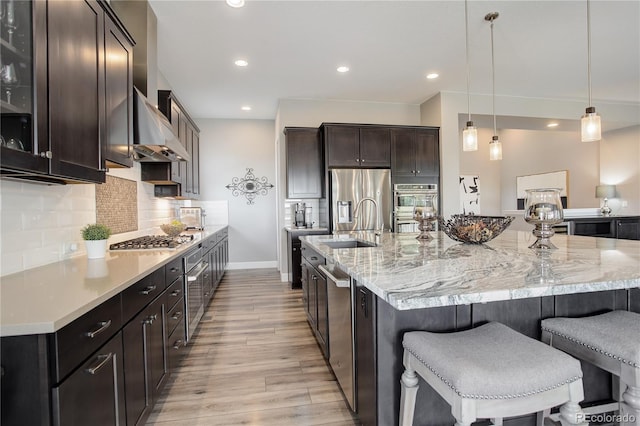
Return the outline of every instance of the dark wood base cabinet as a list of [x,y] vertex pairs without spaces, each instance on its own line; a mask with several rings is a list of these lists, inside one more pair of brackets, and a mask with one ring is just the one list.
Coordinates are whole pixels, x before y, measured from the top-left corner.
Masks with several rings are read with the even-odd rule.
[[126,425],[125,409],[123,364],[122,335],[120,331],[92,357],[82,365],[70,376],[52,390],[53,406],[53,424],[57,426],[78,425]]

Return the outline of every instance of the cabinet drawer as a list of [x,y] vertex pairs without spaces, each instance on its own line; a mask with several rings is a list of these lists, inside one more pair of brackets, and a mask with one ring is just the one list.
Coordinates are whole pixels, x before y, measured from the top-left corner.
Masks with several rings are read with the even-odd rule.
[[125,412],[122,338],[121,333],[118,333],[58,386],[52,389],[53,409],[53,422],[54,426],[95,424],[99,425],[116,424],[124,425],[126,421]]
[[317,268],[318,265],[325,264],[325,258],[307,245],[303,244],[301,247],[302,258],[303,256],[309,264],[315,268]]
[[169,284],[173,283],[177,278],[181,276],[183,272],[182,265],[182,258],[180,257],[176,259],[165,265],[165,275],[166,283]]
[[184,321],[179,323],[170,335],[167,341],[168,365],[169,370],[174,370],[178,368],[183,357],[187,350],[185,340],[185,325]]
[[183,299],[182,298],[168,311],[166,319],[167,325],[167,331],[170,335],[173,332],[177,325],[184,322],[185,315],[184,314],[184,304],[182,303]]
[[160,268],[138,282],[126,289],[122,294],[123,319],[123,323],[127,323],[132,318],[159,295],[165,290],[165,268]]
[[52,368],[52,379],[55,384],[66,376],[91,354],[101,346],[120,329],[122,324],[121,307],[121,296],[117,295],[82,316],[55,333],[51,335],[52,342],[51,346],[53,363]]
[[183,295],[184,287],[183,289],[184,284],[184,280],[182,276],[181,276],[172,283],[169,287],[166,292],[166,303],[167,309],[171,309],[174,305],[183,299],[184,293]]

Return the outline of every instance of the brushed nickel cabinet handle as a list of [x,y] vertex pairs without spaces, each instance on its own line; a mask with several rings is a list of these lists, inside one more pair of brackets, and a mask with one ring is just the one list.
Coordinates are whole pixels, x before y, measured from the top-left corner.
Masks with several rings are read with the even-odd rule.
[[144,295],[148,295],[149,294],[155,290],[156,290],[156,286],[155,285],[151,285],[140,291],[140,294]]
[[178,350],[182,347],[183,343],[184,342],[180,339],[176,341],[173,346],[173,349]]
[[170,295],[174,297],[178,297],[181,293],[181,290],[175,290],[171,292]]
[[52,159],[53,155],[52,151],[42,151],[44,152],[40,152],[40,156],[43,158]]
[[182,316],[182,312],[181,311],[177,311],[172,315],[172,319],[174,320],[178,320]]
[[112,359],[114,355],[113,353],[108,353],[110,354],[99,355],[97,356],[98,362],[98,364],[93,367],[88,368],[84,371],[89,374],[94,375]]
[[97,335],[104,331],[111,325],[112,321],[108,320],[109,321],[102,321],[98,323],[99,327],[99,328],[93,331],[91,331],[85,332],[85,336],[89,338],[93,338]]

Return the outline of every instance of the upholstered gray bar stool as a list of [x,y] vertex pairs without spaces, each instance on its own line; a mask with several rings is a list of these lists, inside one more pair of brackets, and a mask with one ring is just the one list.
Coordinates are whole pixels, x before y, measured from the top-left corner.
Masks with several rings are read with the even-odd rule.
[[542,321],[542,340],[553,346],[609,372],[618,378],[619,388],[616,397],[618,403],[601,405],[584,410],[589,414],[598,414],[613,411],[619,411],[620,425],[640,426],[640,314],[624,311],[613,311],[604,314],[582,318],[550,318]]
[[502,418],[538,413],[538,424],[543,425],[542,411],[561,405],[560,418],[563,425],[586,425],[579,403],[583,399],[582,372],[579,361],[539,341],[527,337],[500,323],[491,322],[473,329],[452,333],[438,333],[415,331],[405,333],[403,338],[405,370],[401,380],[400,426],[412,426],[418,383],[418,375],[449,403],[457,426],[468,426],[478,419],[492,419],[494,425],[502,425]]

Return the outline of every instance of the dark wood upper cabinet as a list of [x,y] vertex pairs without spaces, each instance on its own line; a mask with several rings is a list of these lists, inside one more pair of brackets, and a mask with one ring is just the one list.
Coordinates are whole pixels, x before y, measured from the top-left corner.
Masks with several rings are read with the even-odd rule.
[[105,19],[105,60],[106,148],[105,159],[109,167],[116,167],[120,166],[129,167],[133,166],[133,159],[131,153],[131,147],[133,140],[133,57],[132,44],[121,28],[110,19]]
[[329,126],[324,126],[324,136],[326,145],[327,157],[327,163],[328,167],[360,167],[360,150],[359,144],[360,138],[358,127]]
[[391,166],[390,159],[391,144],[390,141],[390,128],[367,127],[359,129],[360,167],[374,167],[387,168]]
[[[172,181],[178,186],[178,191],[168,195],[185,198],[196,199],[200,193],[199,162],[200,155],[199,154],[199,130],[182,105],[173,92],[168,90],[158,90],[158,109],[168,118],[172,125],[174,131],[180,142],[184,145],[191,157],[190,161],[184,162],[184,161],[168,163],[165,167],[169,168]],[[143,169],[150,166],[142,165]]]
[[114,58],[124,54],[130,60],[133,41],[122,27],[107,2],[92,0],[58,0],[60,1],[12,2],[24,28],[12,36],[11,42],[3,39],[1,44],[3,63],[11,61],[17,71],[19,82],[12,91],[12,96],[0,102],[3,138],[20,139],[20,148],[11,150],[3,146],[0,164],[3,175],[50,182],[67,183],[105,182],[105,164],[127,166],[131,165],[128,146],[132,141],[132,125],[131,70]]
[[392,167],[392,175],[395,177],[414,177],[439,176],[439,150],[438,129],[430,128],[391,128]]
[[389,128],[384,126],[332,125],[323,125],[325,142],[327,151],[327,166],[331,168],[335,167],[358,168],[389,168],[391,164],[390,153],[390,133]]
[[286,149],[287,189],[287,198],[323,198],[324,169],[322,147],[319,129],[315,128],[289,127],[284,129]]
[[48,1],[49,91],[50,140],[52,153],[51,164],[51,173],[57,176],[81,179],[94,182],[105,182],[105,176],[101,155],[103,155],[100,137],[104,133],[105,111],[103,99],[104,77],[104,11],[97,1],[85,0],[81,1]]

